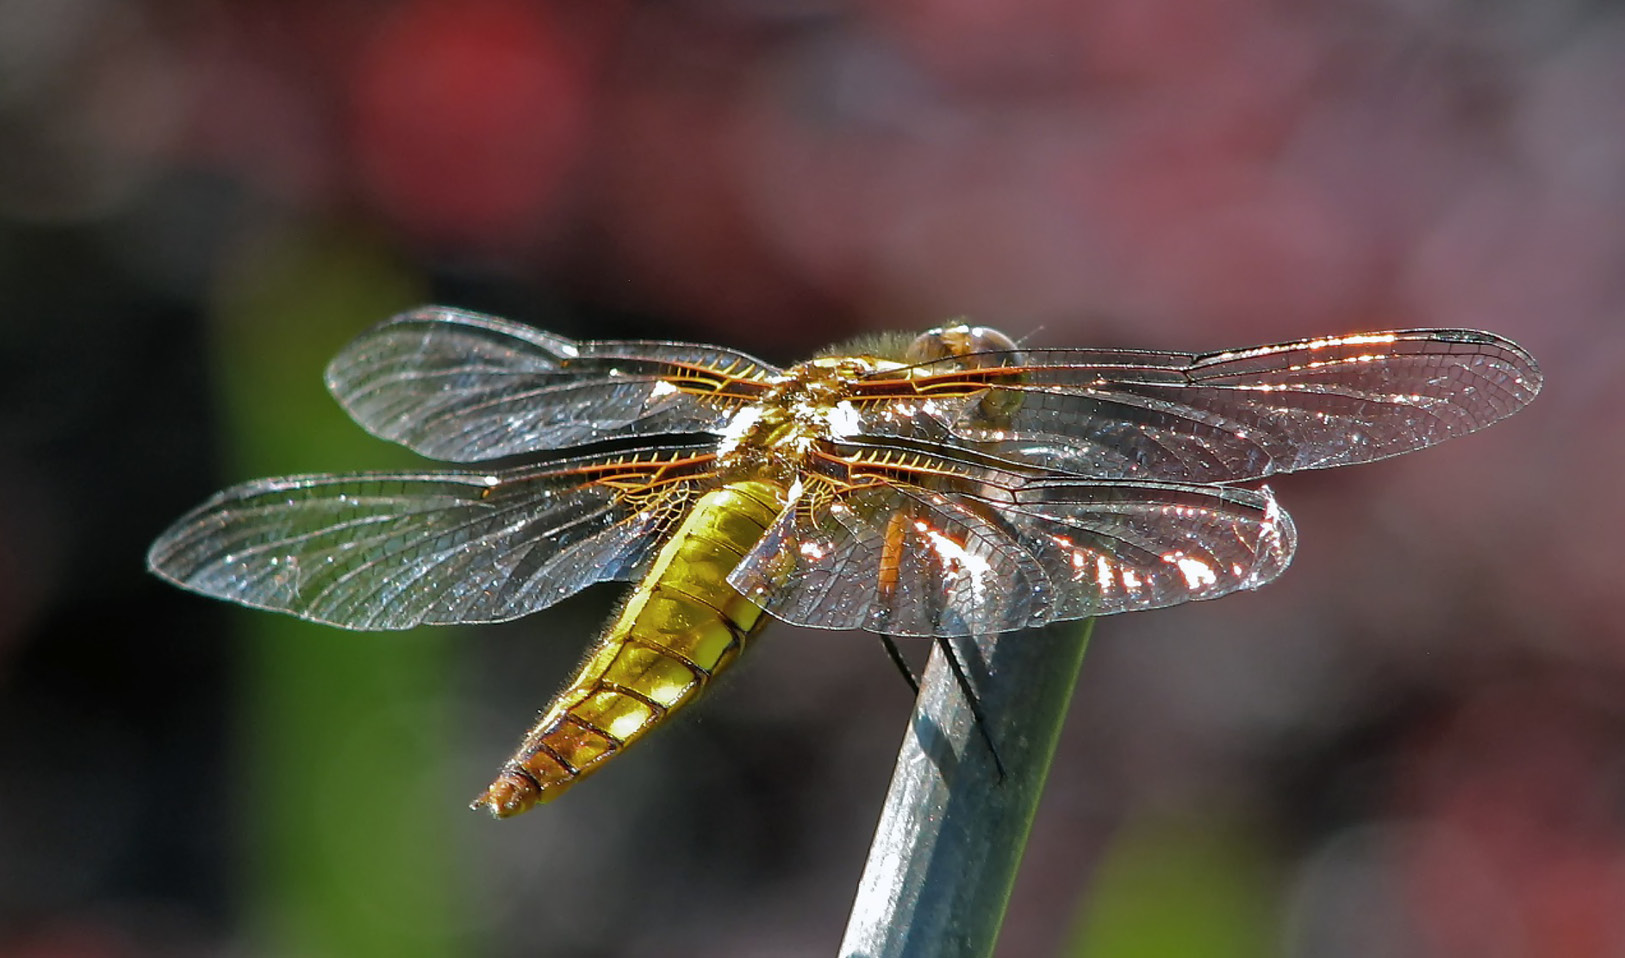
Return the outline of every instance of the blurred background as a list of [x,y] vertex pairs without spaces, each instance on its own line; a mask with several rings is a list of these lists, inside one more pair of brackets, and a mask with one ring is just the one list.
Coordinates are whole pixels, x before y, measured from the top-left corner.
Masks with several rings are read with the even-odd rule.
[[964,314],[1040,345],[1124,345],[1201,350],[1392,326],[1469,326],[1513,336],[1540,358],[1548,388],[1526,413],[1485,433],[1400,460],[1274,482],[1302,535],[1295,568],[1262,593],[1100,622],[1001,942],[1001,956],[1616,956],[1625,953],[1625,495],[1625,8],[1602,2],[1152,0],[547,2],[528,0],[0,0],[0,956],[815,956],[835,953],[911,702],[872,636],[773,628],[709,701],[552,806],[500,824],[466,810],[616,601],[608,586],[506,627],[351,635],[230,608],[166,587],[142,571],[147,542],[220,485],[266,474],[410,464],[348,422],[320,386],[323,363],[353,334],[398,309],[429,301],[496,312],[569,335],[714,340],[781,363],[865,329],[919,329]]

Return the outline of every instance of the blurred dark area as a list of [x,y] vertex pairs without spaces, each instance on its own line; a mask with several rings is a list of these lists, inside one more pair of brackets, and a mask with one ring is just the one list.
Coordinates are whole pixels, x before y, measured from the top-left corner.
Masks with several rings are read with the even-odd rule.
[[1393,462],[1273,481],[1302,536],[1295,567],[1266,591],[1099,622],[999,955],[1598,956],[1625,954],[1625,550],[1625,96],[1625,7],[1591,2],[1020,0],[992,3],[540,2],[536,0],[0,0],[0,958],[253,955],[815,956],[835,953],[911,702],[872,636],[773,628],[705,704],[557,803],[506,823],[464,809],[574,663],[618,596],[602,587],[504,627],[368,636],[302,626],[183,594],[144,573],[145,547],[171,520],[221,486],[258,475],[412,464],[347,422],[321,390],[322,364],[349,337],[396,310],[429,301],[489,311],[574,336],[712,340],[782,363],[868,329],[920,329],[965,314],[1032,343],[1213,349],[1376,328],[1462,325],[1512,336],[1540,359],[1548,385],[1530,410],[1484,433]]

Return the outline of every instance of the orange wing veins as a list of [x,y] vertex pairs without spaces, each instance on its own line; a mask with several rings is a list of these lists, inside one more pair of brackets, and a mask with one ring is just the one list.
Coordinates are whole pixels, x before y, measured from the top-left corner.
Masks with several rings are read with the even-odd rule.
[[[755,375],[735,375],[744,362],[736,359],[726,367],[718,368],[696,364],[671,362],[672,371],[660,377],[679,390],[704,398],[720,398],[742,402],[757,399],[771,388],[771,384]],[[760,372],[753,367],[747,372]]]

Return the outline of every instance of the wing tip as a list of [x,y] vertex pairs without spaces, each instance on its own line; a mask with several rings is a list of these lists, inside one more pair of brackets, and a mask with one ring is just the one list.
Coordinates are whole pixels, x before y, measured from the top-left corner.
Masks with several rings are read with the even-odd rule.
[[1266,484],[1258,490],[1265,500],[1262,507],[1263,513],[1253,564],[1240,585],[1244,589],[1257,589],[1275,580],[1288,568],[1295,555],[1298,539],[1295,523]]
[[1544,376],[1534,356],[1524,347],[1512,339],[1493,332],[1469,329],[1435,329],[1422,331],[1430,340],[1446,344],[1478,347],[1487,355],[1506,363],[1513,371],[1511,381],[1524,389],[1516,397],[1518,403],[1513,412],[1528,404],[1540,391],[1544,383]]

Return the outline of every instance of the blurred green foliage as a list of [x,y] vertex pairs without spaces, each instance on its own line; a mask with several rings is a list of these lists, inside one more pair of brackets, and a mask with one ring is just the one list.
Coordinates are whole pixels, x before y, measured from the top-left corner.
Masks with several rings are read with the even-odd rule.
[[1072,958],[1256,958],[1279,951],[1273,942],[1275,884],[1261,855],[1259,838],[1233,822],[1228,830],[1215,819],[1204,818],[1195,825],[1149,816],[1127,824],[1111,842],[1088,896],[1078,928],[1064,954]]
[[[239,808],[247,827],[249,924],[266,954],[343,958],[431,958],[452,953],[458,920],[448,814],[468,815],[441,787],[449,740],[448,630],[421,630],[403,635],[354,634],[259,612],[241,612],[241,778],[246,792]],[[296,472],[409,467],[411,454],[367,437],[323,389],[322,373],[329,358],[360,329],[422,299],[419,281],[359,235],[336,233],[277,236],[245,246],[218,293],[216,357],[229,471],[235,479]]]

